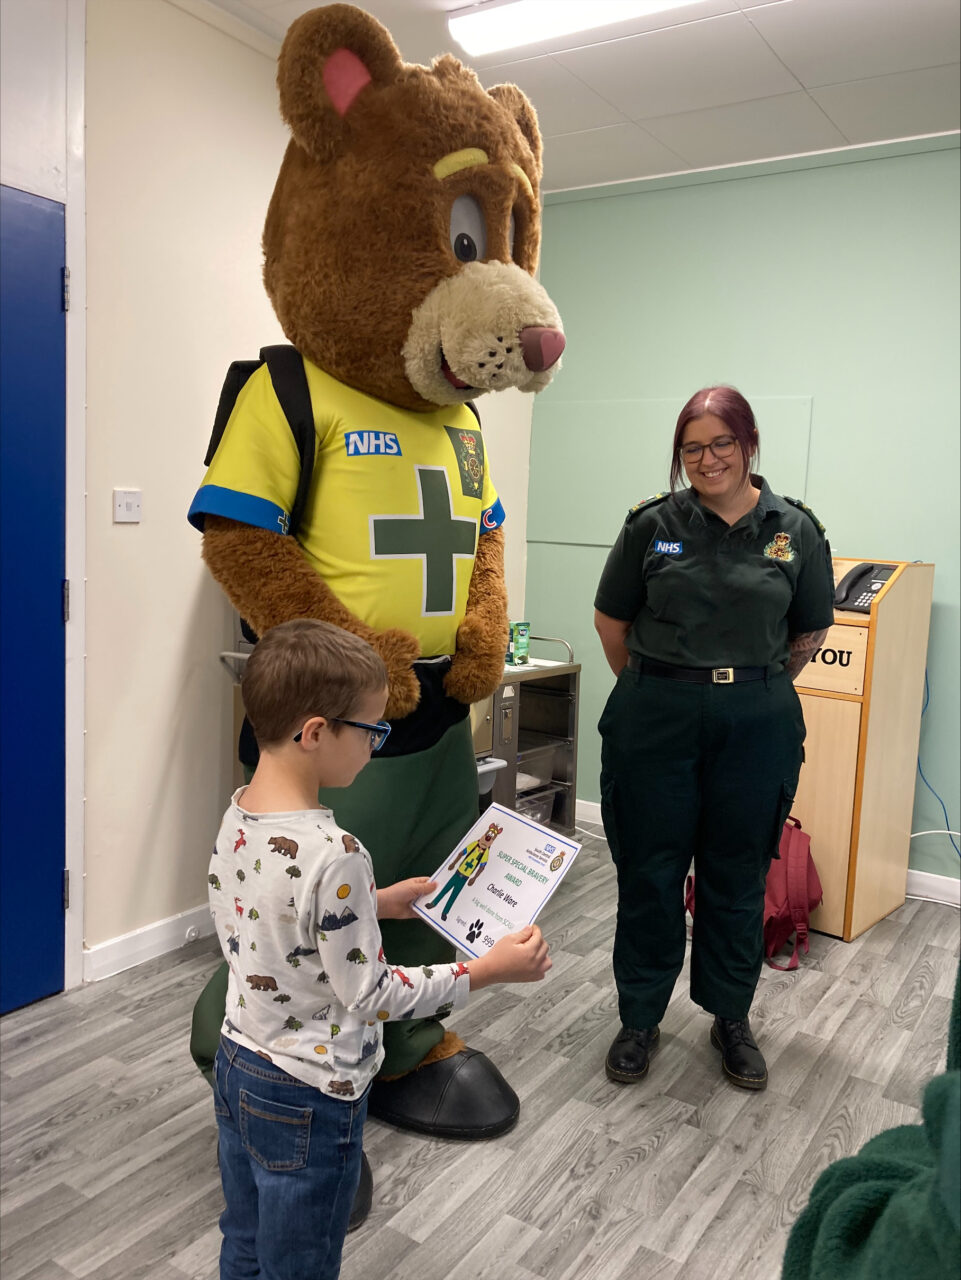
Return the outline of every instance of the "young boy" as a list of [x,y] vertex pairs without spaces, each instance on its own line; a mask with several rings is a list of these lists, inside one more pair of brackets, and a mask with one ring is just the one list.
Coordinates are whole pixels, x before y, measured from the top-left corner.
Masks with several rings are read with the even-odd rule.
[[209,868],[211,910],[229,970],[226,1013],[214,1069],[214,1092],[225,1208],[222,1218],[221,1280],[261,1275],[267,1280],[335,1280],[359,1174],[368,1088],[383,1059],[381,1026],[388,1019],[427,1016],[466,1004],[468,992],[498,982],[539,981],[552,965],[540,930],[530,926],[497,942],[484,957],[461,964],[407,969],[391,968],[383,953],[377,918],[411,918],[411,902],[437,885],[423,877],[376,889],[369,855],[317,800],[319,787],[347,787],[385,740],[386,672],[380,658],[364,640],[321,621],[301,619],[268,630],[248,660],[241,693],[262,754],[251,783],[236,792],[223,820]]

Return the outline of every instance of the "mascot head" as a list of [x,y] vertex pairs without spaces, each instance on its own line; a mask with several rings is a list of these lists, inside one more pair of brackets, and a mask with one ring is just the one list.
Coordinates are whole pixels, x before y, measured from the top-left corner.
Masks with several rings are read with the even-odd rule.
[[281,109],[292,135],[269,207],[264,233],[264,282],[285,334],[300,353],[338,380],[392,404],[417,411],[468,401],[482,392],[512,387],[535,392],[548,385],[565,344],[559,316],[548,295],[535,280],[540,234],[541,141],[534,109],[519,88],[504,84],[485,91],[472,71],[447,54],[428,67],[404,64],[389,34],[372,16],[350,5],[335,4],[309,12],[290,25],[277,68]]

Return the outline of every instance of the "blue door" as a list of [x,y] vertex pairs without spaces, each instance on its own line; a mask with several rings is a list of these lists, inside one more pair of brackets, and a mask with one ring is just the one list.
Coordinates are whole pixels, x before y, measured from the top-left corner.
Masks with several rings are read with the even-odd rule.
[[64,984],[64,714],[65,644],[63,610],[65,515],[65,318],[63,306],[64,205],[0,185],[0,814],[0,1014],[60,991]]

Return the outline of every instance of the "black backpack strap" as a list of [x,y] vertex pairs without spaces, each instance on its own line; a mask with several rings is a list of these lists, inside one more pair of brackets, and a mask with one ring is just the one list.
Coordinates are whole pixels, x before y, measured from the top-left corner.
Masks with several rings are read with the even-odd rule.
[[210,466],[222,438],[239,393],[250,377],[260,366],[262,360],[246,360],[232,362],[225,377],[204,462],[204,466]]
[[275,393],[293,434],[301,461],[300,475],[295,498],[291,509],[287,533],[293,537],[300,527],[312,480],[316,442],[312,404],[302,357],[292,346],[282,344],[261,349],[261,361],[267,365]]
[[465,402],[465,406],[470,410],[477,420],[479,426],[480,424],[480,417],[479,412],[474,402],[470,400]]

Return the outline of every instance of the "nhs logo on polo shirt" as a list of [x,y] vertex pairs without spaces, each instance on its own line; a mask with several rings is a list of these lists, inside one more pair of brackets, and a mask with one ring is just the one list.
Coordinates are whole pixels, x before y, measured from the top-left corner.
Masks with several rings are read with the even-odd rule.
[[682,553],[683,549],[683,541],[668,541],[660,539],[656,539],[654,545],[654,552],[669,555],[678,555]]
[[400,446],[397,435],[389,432],[371,431],[350,431],[345,434],[345,444],[347,456],[387,455],[392,456],[400,456],[402,452]]

